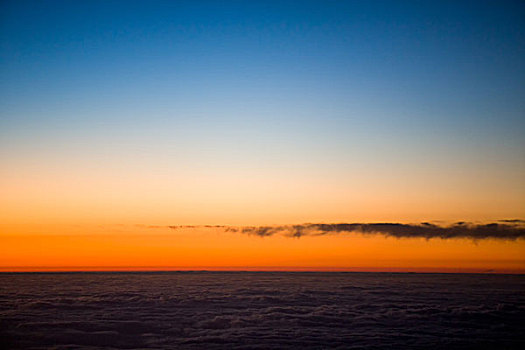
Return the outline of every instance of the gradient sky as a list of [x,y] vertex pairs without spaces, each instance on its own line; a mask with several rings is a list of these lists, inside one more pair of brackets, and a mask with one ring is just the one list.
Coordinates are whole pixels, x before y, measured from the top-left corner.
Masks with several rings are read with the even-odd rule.
[[166,230],[154,233],[134,225],[264,225],[312,222],[384,222],[461,221],[484,222],[525,217],[525,4],[519,1],[4,1],[0,2],[0,238],[3,242],[0,266],[302,266],[447,267],[519,268],[525,271],[525,245],[522,240],[507,242],[484,242],[399,239],[381,237],[263,238],[206,230],[190,230],[182,234]]

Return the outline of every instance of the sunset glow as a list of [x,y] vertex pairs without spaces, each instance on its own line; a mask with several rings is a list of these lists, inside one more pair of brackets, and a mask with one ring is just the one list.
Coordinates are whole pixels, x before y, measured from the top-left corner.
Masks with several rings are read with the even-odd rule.
[[[275,234],[264,236],[230,231],[222,227],[354,223],[374,223],[451,225],[460,222],[472,225],[522,223],[525,216],[525,123],[523,5],[516,1],[500,7],[494,4],[384,3],[379,7],[363,2],[306,2],[301,6],[288,2],[195,2],[191,1],[119,2],[26,2],[1,2],[0,55],[0,270],[164,269],[319,270],[386,271],[525,272],[525,242],[522,231],[509,239],[465,237],[437,238],[388,236],[381,233],[343,232],[297,237]],[[175,230],[168,226],[197,226]]]

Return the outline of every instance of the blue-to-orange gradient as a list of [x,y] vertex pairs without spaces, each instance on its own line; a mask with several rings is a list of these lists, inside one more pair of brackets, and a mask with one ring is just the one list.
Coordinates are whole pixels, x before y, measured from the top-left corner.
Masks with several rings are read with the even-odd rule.
[[291,238],[280,235],[261,237],[211,228],[151,229],[150,225],[265,225],[344,222],[447,223],[463,221],[480,223],[525,218],[525,4],[520,1],[485,2],[449,1],[61,1],[1,1],[0,10],[0,270],[165,269],[243,269],[525,272],[525,240],[392,238],[379,235],[344,234]]

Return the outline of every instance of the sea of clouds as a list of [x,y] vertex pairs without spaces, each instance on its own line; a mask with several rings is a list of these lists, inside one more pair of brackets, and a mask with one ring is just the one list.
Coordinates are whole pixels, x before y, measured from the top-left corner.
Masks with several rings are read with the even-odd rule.
[[401,349],[525,349],[525,276],[515,275],[439,274],[344,273],[272,273],[180,272],[176,273],[81,273],[59,274],[0,274],[0,348],[21,349]]

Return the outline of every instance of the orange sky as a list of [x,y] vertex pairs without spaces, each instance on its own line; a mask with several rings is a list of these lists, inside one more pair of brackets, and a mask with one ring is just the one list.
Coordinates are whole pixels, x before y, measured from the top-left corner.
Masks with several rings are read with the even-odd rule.
[[0,236],[3,253],[0,259],[0,268],[5,271],[12,270],[38,270],[113,269],[117,270],[138,268],[159,269],[238,269],[331,270],[384,271],[521,272],[525,272],[525,244],[523,240],[513,241],[452,239],[447,240],[437,239],[426,240],[421,238],[400,239],[378,235],[366,236],[350,233],[312,237],[291,238],[282,236],[261,237],[215,229],[187,229],[171,230],[167,228],[154,229],[129,225],[2,225],[3,232],[12,232]]
[[375,235],[341,234],[296,239],[278,236],[262,238],[220,230],[202,229],[185,230],[147,229],[136,225],[216,225],[256,225],[295,224],[307,222],[387,222],[416,223],[426,221],[449,223],[456,221],[490,222],[494,220],[525,217],[524,187],[511,188],[518,180],[496,184],[497,175],[480,175],[477,181],[467,181],[467,177],[440,177],[424,170],[413,173],[396,172],[350,171],[333,174],[318,169],[301,174],[297,169],[208,169],[194,168],[179,171],[169,164],[161,172],[158,163],[155,172],[139,167],[136,160],[114,164],[106,163],[90,168],[78,163],[31,163],[19,160],[10,162],[11,167],[0,169],[0,189],[3,195],[0,199],[0,269],[45,269],[56,267],[68,269],[113,267],[117,269],[136,267],[167,268],[254,269],[334,269],[428,271],[470,271],[525,272],[525,244],[524,240],[512,241],[449,239],[398,239]]
[[168,267],[403,270],[418,271],[525,271],[525,242],[510,241],[447,239],[395,239],[377,235],[339,234],[293,239],[277,235],[263,238],[203,228],[190,230],[148,229],[136,225],[221,225],[244,226],[289,225],[308,223],[434,223],[441,226],[457,222],[484,224],[525,218],[525,121],[523,17],[514,5],[479,7],[472,13],[470,6],[399,6],[386,1],[381,8],[358,2],[315,2],[305,7],[274,3],[269,7],[248,2],[207,6],[192,1],[181,7],[147,1],[137,8],[106,3],[84,9],[75,2],[37,7],[10,0],[2,3],[0,47],[0,269],[30,268]]

